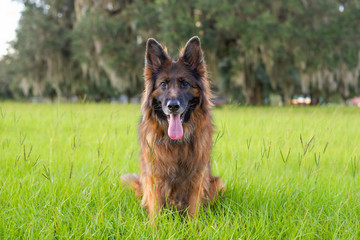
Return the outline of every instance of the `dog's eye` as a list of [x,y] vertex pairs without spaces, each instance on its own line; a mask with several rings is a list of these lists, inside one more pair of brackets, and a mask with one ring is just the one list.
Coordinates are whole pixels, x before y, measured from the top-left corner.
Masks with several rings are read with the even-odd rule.
[[181,82],[181,87],[183,88],[187,88],[190,84],[188,82],[184,81]]
[[165,82],[161,82],[160,85],[164,90],[167,86],[167,83]]

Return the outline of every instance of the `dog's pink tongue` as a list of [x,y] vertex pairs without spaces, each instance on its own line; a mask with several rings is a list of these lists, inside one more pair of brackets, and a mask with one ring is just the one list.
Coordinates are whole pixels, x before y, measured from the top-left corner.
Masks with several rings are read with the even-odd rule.
[[175,114],[170,114],[170,120],[169,124],[168,133],[169,137],[174,140],[181,139],[183,135],[183,131],[182,124],[180,118],[180,114],[174,115]]

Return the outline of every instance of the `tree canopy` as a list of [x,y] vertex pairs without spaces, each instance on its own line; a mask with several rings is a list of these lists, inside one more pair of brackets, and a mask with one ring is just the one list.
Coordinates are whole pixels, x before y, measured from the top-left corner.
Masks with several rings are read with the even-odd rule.
[[359,92],[360,51],[360,0],[321,0],[317,1],[303,0],[268,0],[260,1],[238,0],[201,0],[187,1],[165,0],[150,1],[130,0],[23,0],[24,8],[17,32],[17,38],[11,43],[14,50],[0,60],[0,96],[4,97],[19,98],[32,96],[55,97],[68,97],[76,95],[85,95],[94,99],[104,99],[124,94],[129,97],[141,94],[145,43],[148,37],[153,37],[168,47],[169,53],[176,58],[179,50],[191,36],[198,35],[201,39],[214,90],[218,94],[250,105],[255,104],[261,105],[268,102],[270,94],[279,94],[286,104],[294,94],[311,95],[315,100],[321,97],[326,101],[335,95],[345,100]]

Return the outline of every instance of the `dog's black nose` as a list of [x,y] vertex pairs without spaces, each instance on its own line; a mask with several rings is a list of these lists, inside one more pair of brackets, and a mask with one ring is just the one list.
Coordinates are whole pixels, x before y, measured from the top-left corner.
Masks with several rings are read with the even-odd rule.
[[172,112],[175,112],[179,110],[180,106],[180,104],[178,100],[170,100],[167,104],[168,109]]

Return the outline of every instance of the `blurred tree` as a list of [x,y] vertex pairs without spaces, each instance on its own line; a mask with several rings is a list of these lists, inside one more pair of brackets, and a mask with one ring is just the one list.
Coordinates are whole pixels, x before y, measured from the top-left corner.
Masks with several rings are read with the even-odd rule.
[[28,0],[24,2],[25,9],[22,14],[17,32],[17,40],[12,44],[15,52],[13,56],[13,64],[15,64],[17,71],[13,79],[22,90],[25,96],[33,95],[37,96],[48,95],[52,95],[54,91],[57,96],[61,96],[62,92],[66,92],[70,91],[77,86],[75,80],[79,73],[77,63],[73,60],[70,47],[70,41],[69,34],[72,29],[73,7],[73,0],[35,1]]
[[192,35],[200,35],[214,89],[219,94],[250,105],[267,103],[271,93],[279,94],[287,105],[294,94],[311,95],[317,101],[322,97],[326,101],[336,94],[344,100],[358,93],[360,65],[359,61],[360,49],[360,2],[356,0],[321,0],[317,1],[303,0],[266,0],[262,1],[234,0],[197,0],[193,1],[155,0],[24,0],[25,9],[20,22],[16,40],[13,45],[15,52],[0,60],[0,83],[4,90],[0,94],[7,96],[33,95],[56,96],[82,95],[87,94],[96,99],[101,99],[125,93],[129,98],[142,91],[143,58],[146,38],[153,37],[167,45],[172,56],[176,58],[179,46],[183,46]]
[[17,97],[15,92],[16,88],[14,89],[15,91],[12,90],[11,84],[15,82],[13,77],[16,72],[15,66],[11,63],[14,61],[10,58],[12,57],[7,55],[0,62],[0,99],[5,99]]

